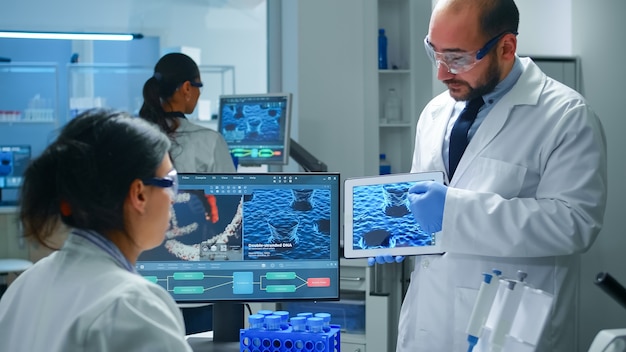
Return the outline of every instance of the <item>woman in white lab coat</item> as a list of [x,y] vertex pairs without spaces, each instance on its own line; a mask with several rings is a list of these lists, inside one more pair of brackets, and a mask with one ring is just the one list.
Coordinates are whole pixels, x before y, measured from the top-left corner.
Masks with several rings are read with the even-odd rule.
[[173,299],[162,287],[138,275],[133,267],[141,252],[161,244],[169,224],[169,213],[176,187],[176,172],[167,153],[170,146],[169,138],[153,125],[123,113],[104,110],[90,110],[70,121],[62,130],[58,138],[43,151],[27,168],[20,198],[20,218],[26,237],[42,245],[48,245],[50,237],[60,229],[67,229],[69,235],[62,248],[36,263],[13,282],[0,301],[0,351],[39,351],[56,352],[79,351],[192,351],[185,339],[185,330],[182,316]]
[[[417,256],[409,287],[400,314],[397,351],[468,351],[466,329],[483,273],[499,268],[506,277],[515,279],[518,270],[526,272],[528,284],[555,295],[554,305],[537,351],[577,351],[579,255],[592,245],[602,226],[607,194],[606,140],[600,121],[580,94],[547,76],[529,59],[515,56],[517,23],[498,37],[479,26],[478,18],[492,9],[475,6],[483,1],[443,0],[438,3],[431,18],[427,46],[438,68],[438,77],[449,89],[432,100],[422,112],[417,127],[412,172],[448,170],[447,159],[450,131],[463,101],[480,94],[487,103],[478,115],[471,139],[448,186],[427,184],[420,197],[412,201],[411,208],[414,214],[424,213],[436,214],[440,202],[439,225],[444,255]],[[466,60],[464,49],[472,54],[493,36],[494,47],[482,60]],[[507,4],[509,14],[517,11],[513,1],[503,0],[495,3]],[[501,20],[507,16],[497,12],[495,18]],[[431,216],[428,222],[437,223],[437,216]],[[482,17],[480,23],[490,23]]]

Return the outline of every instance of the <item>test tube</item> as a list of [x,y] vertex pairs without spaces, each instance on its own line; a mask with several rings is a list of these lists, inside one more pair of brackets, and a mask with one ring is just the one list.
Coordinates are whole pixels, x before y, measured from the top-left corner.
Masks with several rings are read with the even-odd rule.
[[306,331],[306,322],[307,318],[302,316],[298,316],[296,317],[291,317],[290,320],[293,331],[302,332]]
[[289,318],[290,315],[288,311],[277,311],[272,314],[278,316],[281,318],[280,325],[281,329],[285,330],[286,329],[288,328]]
[[300,317],[308,318],[313,317],[313,313],[309,312],[301,312],[303,313],[298,313],[297,316],[302,316]]
[[323,319],[318,317],[310,317],[308,318],[307,319],[307,323],[309,332],[315,333],[319,333],[323,332]]
[[313,316],[320,318],[322,318],[323,322],[322,329],[326,332],[330,331],[330,326],[331,314],[323,312],[319,312],[321,313],[317,313]]
[[272,310],[259,310],[257,313],[257,314],[265,316],[274,314]]
[[266,328],[267,330],[274,331],[281,330],[281,317],[277,315],[266,315],[264,319]]
[[264,325],[264,320],[265,316],[263,315],[257,314],[253,314],[248,317],[248,321],[250,326],[250,329],[263,329]]

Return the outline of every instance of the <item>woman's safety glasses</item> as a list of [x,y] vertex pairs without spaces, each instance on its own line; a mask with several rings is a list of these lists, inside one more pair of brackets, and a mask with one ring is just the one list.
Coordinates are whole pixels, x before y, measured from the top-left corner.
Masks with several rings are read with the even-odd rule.
[[168,188],[171,198],[174,199],[178,191],[177,173],[176,169],[172,169],[165,177],[161,178],[155,177],[147,179],[141,180],[145,185],[149,185],[158,187],[163,188]]

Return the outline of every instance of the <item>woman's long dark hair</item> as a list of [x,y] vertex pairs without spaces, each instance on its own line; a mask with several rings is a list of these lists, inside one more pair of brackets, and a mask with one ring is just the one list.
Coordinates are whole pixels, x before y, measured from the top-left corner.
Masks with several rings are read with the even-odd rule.
[[133,180],[153,177],[171,145],[168,137],[153,124],[123,112],[103,109],[94,109],[82,113],[65,125],[57,139],[44,150],[26,169],[20,195],[20,220],[23,226],[24,235],[49,248],[47,240],[52,236],[61,222],[69,227],[92,230],[102,233],[113,230],[124,230],[123,205]]
[[178,126],[176,122],[175,116],[166,114],[162,106],[162,102],[167,102],[181,85],[187,81],[194,81],[200,77],[199,69],[195,61],[185,54],[179,53],[170,53],[163,56],[157,63],[155,67],[153,76],[146,81],[143,88],[143,95],[144,101],[139,113],[141,117],[158,125],[168,136],[172,137]]

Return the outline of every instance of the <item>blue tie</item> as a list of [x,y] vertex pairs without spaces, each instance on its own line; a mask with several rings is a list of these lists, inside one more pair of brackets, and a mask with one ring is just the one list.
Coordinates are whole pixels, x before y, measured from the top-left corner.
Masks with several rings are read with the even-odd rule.
[[468,131],[475,120],[480,107],[485,104],[483,98],[480,96],[473,99],[468,102],[455,123],[451,132],[449,150],[449,179],[451,180],[462,156],[469,142],[468,137]]

